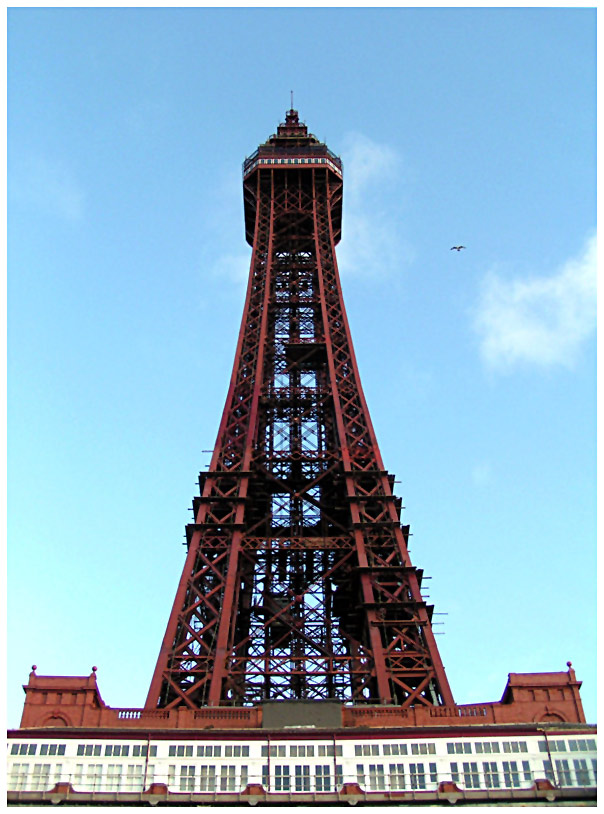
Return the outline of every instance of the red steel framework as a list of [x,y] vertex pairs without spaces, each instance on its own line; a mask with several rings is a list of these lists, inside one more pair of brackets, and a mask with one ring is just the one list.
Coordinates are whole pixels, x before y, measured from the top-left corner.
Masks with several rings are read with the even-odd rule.
[[454,703],[432,630],[432,609],[421,596],[422,571],[412,566],[407,549],[409,527],[400,524],[401,501],[392,492],[394,478],[385,471],[360,382],[337,269],[335,246],[341,237],[342,162],[303,125],[292,108],[276,133],[243,164],[246,238],[253,248],[247,294],[230,386],[209,471],[200,475],[200,496],[194,499],[195,522],[187,526],[188,553],[146,702],[146,709],[255,704],[273,700],[330,699],[352,704],[449,705]]

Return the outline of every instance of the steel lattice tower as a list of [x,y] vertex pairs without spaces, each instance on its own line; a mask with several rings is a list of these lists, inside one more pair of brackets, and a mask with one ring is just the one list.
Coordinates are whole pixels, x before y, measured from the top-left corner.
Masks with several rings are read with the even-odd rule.
[[253,248],[246,300],[229,390],[209,471],[200,475],[201,496],[194,499],[195,522],[187,527],[188,553],[145,707],[247,705],[282,699],[335,699],[345,703],[375,703],[408,706],[454,703],[431,627],[432,611],[420,594],[422,571],[412,566],[407,549],[409,527],[400,525],[401,502],[392,492],[394,478],[385,471],[360,382],[337,270],[335,247],[341,236],[342,162],[301,124],[293,108],[273,136],[245,161],[243,171],[246,238]]

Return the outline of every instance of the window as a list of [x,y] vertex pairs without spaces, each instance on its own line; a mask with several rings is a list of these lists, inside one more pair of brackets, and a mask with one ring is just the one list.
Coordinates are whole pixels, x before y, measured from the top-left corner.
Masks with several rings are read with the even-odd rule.
[[365,744],[361,745],[355,745],[355,756],[379,756],[379,745],[375,744]]
[[236,767],[232,765],[225,766],[221,766],[220,781],[220,791],[236,791]]
[[195,766],[187,765],[182,765],[180,768],[180,791],[187,791],[191,792],[195,790]]
[[294,745],[289,748],[290,757],[310,757],[314,756],[314,745],[300,745],[296,746]]
[[401,790],[405,788],[404,771],[404,764],[389,764],[389,774],[390,790]]
[[174,786],[176,777],[176,765],[168,765],[168,773],[167,780],[168,786]]
[[520,784],[520,778],[518,770],[518,765],[516,761],[503,761],[504,781],[504,787],[518,787]]
[[[73,781],[75,786],[81,786],[83,781],[83,764],[76,764],[74,776]],[[75,790],[81,790],[80,788]]]
[[407,745],[405,744],[400,744],[395,743],[391,744],[383,744],[383,752],[384,756],[391,756],[406,755],[408,754]]
[[529,761],[522,761],[523,773],[525,782],[532,783],[533,779]]
[[330,770],[329,765],[317,765],[315,768],[315,787],[316,791],[331,791]]
[[556,773],[558,780],[559,786],[570,786],[572,783],[569,761],[566,759],[555,760]]
[[577,785],[582,786],[586,786],[590,785],[590,781],[588,769],[587,764],[587,760],[583,759],[576,759],[573,761]]
[[16,743],[11,745],[11,755],[35,755],[36,753],[37,744],[29,744],[25,743],[18,744]]
[[[327,756],[334,757],[334,745],[318,745],[318,753],[317,751],[319,757],[323,756],[323,757]],[[342,746],[338,744],[335,748],[335,756],[342,756]],[[379,754],[379,745],[371,746],[372,752],[370,753],[377,755]]]
[[384,769],[383,765],[371,764],[369,767],[369,786],[371,791],[380,790],[385,790],[385,782]]
[[269,769],[268,765],[262,765],[262,785],[266,791],[270,788],[270,784]]
[[478,770],[478,764],[475,762],[464,762],[463,765],[464,782],[466,789],[476,788],[480,788],[480,780]]
[[451,774],[451,778],[454,783],[458,783],[459,781],[459,774],[458,763],[456,762],[451,762],[450,765]]
[[482,764],[486,788],[500,788],[500,783],[499,776],[496,762],[484,762]]
[[122,764],[109,764],[107,768],[107,791],[119,791],[121,786],[122,774]]
[[169,748],[169,756],[186,757],[193,757],[193,746],[170,745]]
[[411,743],[411,755],[418,755],[435,754],[435,744],[433,743],[425,744],[427,743]]
[[430,781],[432,783],[437,783],[438,781],[437,764],[435,763],[429,763]]
[[343,768],[341,764],[336,764],[335,769],[335,784],[336,790],[343,785],[344,781]]
[[31,786],[32,790],[48,790],[50,787],[50,776],[51,764],[35,764],[33,768],[32,782]]
[[[204,746],[197,746],[197,757],[221,757],[221,746],[213,745],[206,745]],[[247,749],[249,753],[249,747],[243,747]]]
[[290,767],[287,765],[274,765],[274,779],[275,777],[274,788],[275,791],[290,791]]
[[548,780],[553,784],[555,784],[555,779],[552,764],[550,760],[544,760],[543,763],[544,772],[547,780]]
[[40,756],[51,755],[65,755],[65,744],[58,744],[54,743],[52,744],[40,744]]
[[90,764],[87,766],[86,785],[86,790],[91,791],[97,791],[101,789],[103,768],[102,764]]
[[77,756],[101,756],[101,745],[83,744],[79,744],[77,750]]
[[364,764],[357,764],[357,782],[360,787],[364,789],[365,785]]
[[593,738],[588,740],[569,740],[569,747],[570,751],[596,751],[596,742]]
[[29,765],[25,763],[14,763],[11,768],[11,771],[8,783],[9,790],[18,791],[25,789],[27,782],[27,778],[29,769]]
[[[126,789],[132,791],[143,791],[143,765],[127,765],[126,784]],[[174,783],[175,781],[174,773],[170,782]],[[174,770],[175,773],[175,767],[169,767]]]
[[[147,754],[152,757],[157,757],[157,746],[150,746],[148,749],[147,745],[134,745],[132,748],[132,757],[147,757]],[[122,753],[122,755],[128,755],[128,751]]]
[[478,754],[485,754],[498,753],[500,752],[499,743],[495,742],[475,742],[475,752]]
[[200,783],[200,791],[204,792],[208,791],[212,792],[216,790],[216,767],[212,765],[203,765],[199,767]]
[[225,748],[225,757],[249,757],[249,746],[235,745],[226,745]]
[[310,780],[310,766],[306,765],[296,765],[294,770],[295,782],[295,791],[311,791]]
[[503,742],[503,753],[512,753],[527,752],[528,750],[526,742],[510,741],[512,742]]
[[548,745],[550,752],[563,752],[567,751],[566,744],[564,740],[551,740],[545,741],[539,745],[540,751],[548,751]]
[[472,750],[472,744],[469,742],[451,742],[447,744],[447,750],[448,754],[471,754]]
[[105,756],[112,756],[116,757],[123,756],[128,756],[129,752],[129,745],[105,745]]
[[425,789],[426,787],[424,767],[424,763],[409,763],[410,781],[410,785],[412,789]]
[[264,758],[270,755],[272,757],[286,757],[286,746],[272,746],[264,745],[261,749],[261,754]]

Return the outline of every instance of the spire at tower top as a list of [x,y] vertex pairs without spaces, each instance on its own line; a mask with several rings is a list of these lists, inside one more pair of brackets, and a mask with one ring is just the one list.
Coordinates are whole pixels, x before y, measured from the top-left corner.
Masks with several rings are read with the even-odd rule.
[[300,123],[298,111],[293,108],[293,91],[292,94],[292,106],[290,110],[286,111],[285,122],[280,124],[277,131],[278,136],[301,137],[308,137],[307,125]]

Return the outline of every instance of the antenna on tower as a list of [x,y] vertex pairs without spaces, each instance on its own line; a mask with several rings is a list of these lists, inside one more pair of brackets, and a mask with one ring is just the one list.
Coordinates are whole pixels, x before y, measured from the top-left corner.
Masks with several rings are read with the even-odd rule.
[[291,99],[290,109],[293,110],[293,90],[291,90],[290,93],[290,101]]

